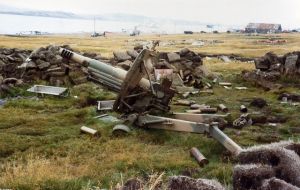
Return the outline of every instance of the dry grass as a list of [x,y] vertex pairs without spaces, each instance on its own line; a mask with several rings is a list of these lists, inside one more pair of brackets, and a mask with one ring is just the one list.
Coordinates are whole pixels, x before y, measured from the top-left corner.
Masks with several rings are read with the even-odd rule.
[[[100,53],[105,56],[111,57],[114,50],[122,50],[131,48],[136,44],[147,41],[156,40],[160,40],[162,44],[172,42],[176,44],[157,47],[157,49],[163,51],[177,51],[184,47],[187,47],[195,51],[205,53],[210,53],[237,54],[245,56],[263,56],[267,51],[272,51],[279,54],[283,54],[289,51],[293,51],[298,50],[298,45],[300,42],[300,34],[281,34],[271,35],[249,36],[242,34],[194,34],[192,35],[145,35],[133,37],[125,36],[115,36],[92,38],[84,35],[78,36],[48,36],[26,37],[14,37],[0,36],[0,47],[21,48],[26,48],[33,49],[51,44],[61,45],[62,44],[67,44],[81,51],[90,51]],[[208,44],[201,47],[193,46],[188,44],[184,44],[184,40],[190,41],[197,40],[206,40],[210,41],[215,40],[223,41],[225,43],[220,43]],[[267,39],[269,38],[275,38],[286,39],[288,42],[281,45],[276,45],[260,44],[256,40]]]
[[72,163],[70,157],[62,158],[52,158],[50,159],[36,155],[30,154],[24,158],[15,160],[11,162],[7,162],[1,166],[3,171],[0,180],[0,186],[5,187],[3,186],[13,187],[19,185],[25,186],[28,185],[33,187],[33,189],[38,189],[41,182],[48,180],[68,180],[85,175],[88,171],[87,165],[81,164],[80,165]]

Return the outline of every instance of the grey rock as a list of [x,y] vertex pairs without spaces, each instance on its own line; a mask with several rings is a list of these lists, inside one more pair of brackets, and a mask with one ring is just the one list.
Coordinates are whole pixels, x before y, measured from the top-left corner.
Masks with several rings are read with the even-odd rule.
[[129,60],[132,58],[125,52],[113,52],[114,56],[117,61],[124,61]]
[[39,69],[41,70],[48,69],[46,68],[50,67],[50,63],[42,60],[37,60],[36,62]]
[[298,59],[298,55],[290,55],[286,57],[285,66],[284,65],[285,71],[284,73],[287,75],[287,74],[291,74],[295,72],[296,72],[296,64]]
[[134,50],[127,50],[127,54],[133,58],[134,59],[138,56],[138,52]]
[[172,53],[168,53],[167,55],[168,59],[169,62],[173,62],[181,60],[180,59],[180,55],[176,53],[170,52]]
[[5,63],[5,62],[0,59],[0,67],[6,64]]
[[26,64],[26,68],[33,69],[31,68],[36,68],[37,67],[35,62],[31,61],[30,61]]

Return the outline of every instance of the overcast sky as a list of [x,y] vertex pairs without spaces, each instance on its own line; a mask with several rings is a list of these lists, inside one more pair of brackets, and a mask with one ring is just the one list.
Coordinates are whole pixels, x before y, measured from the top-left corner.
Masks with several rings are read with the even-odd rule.
[[136,14],[154,17],[170,18],[188,20],[194,20],[202,22],[207,22],[234,25],[244,25],[250,22],[262,22],[281,23],[284,27],[293,28],[300,27],[300,0],[0,0],[1,5],[2,4],[24,8],[58,11],[64,11],[78,13],[96,14],[109,13],[127,13]]

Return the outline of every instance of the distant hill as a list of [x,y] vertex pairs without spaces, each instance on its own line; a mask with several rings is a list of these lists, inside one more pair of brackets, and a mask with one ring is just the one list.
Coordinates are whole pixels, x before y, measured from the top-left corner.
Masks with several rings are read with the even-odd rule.
[[48,11],[34,10],[22,9],[14,7],[3,5],[0,4],[0,14],[9,14],[16,15],[35,16],[45,17],[64,18],[80,18],[82,17],[73,13],[57,11]]
[[0,5],[0,14],[22,15],[27,16],[52,17],[55,18],[80,19],[91,19],[95,18],[98,20],[113,21],[140,22],[169,22],[178,24],[191,25],[206,25],[211,23],[203,23],[195,21],[191,21],[170,19],[166,19],[149,17],[141,15],[130,14],[120,13],[115,13],[99,15],[84,15],[72,13],[71,12],[53,11],[34,10],[28,9],[21,9],[16,7],[8,6],[1,4]]

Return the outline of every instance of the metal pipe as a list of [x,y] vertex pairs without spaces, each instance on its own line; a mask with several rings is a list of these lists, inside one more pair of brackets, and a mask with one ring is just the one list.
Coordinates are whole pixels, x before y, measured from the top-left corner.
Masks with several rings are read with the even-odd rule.
[[221,111],[225,112],[225,113],[229,111],[227,107],[223,104],[219,104],[218,107]]
[[195,147],[191,148],[190,152],[191,154],[197,161],[200,166],[201,167],[202,167],[208,164],[209,162],[203,154]]
[[228,150],[229,150],[232,154],[237,155],[242,151],[242,148],[231,139],[219,129],[217,125],[211,125],[209,129],[209,133],[212,137],[218,141]]

